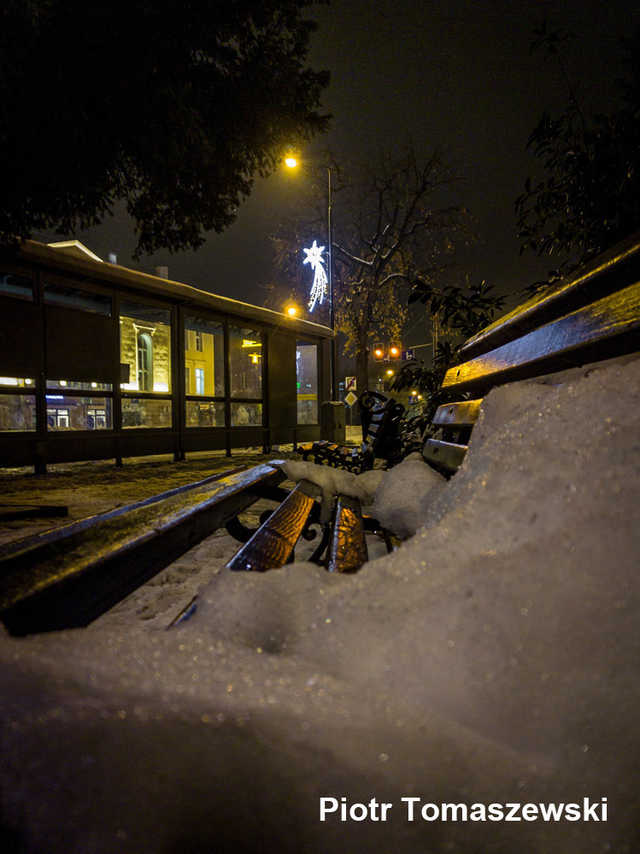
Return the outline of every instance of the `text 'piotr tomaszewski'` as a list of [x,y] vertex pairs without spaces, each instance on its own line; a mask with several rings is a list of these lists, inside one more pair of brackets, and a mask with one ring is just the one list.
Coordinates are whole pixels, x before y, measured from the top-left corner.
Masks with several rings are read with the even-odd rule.
[[[556,803],[511,802],[501,803],[441,803],[427,802],[418,797],[401,797],[400,818],[410,822],[423,820],[428,822],[441,821],[463,822],[470,821],[484,822],[488,821],[499,822],[544,821],[548,822],[569,821],[607,821],[607,797],[594,801],[585,797],[582,802]],[[364,821],[385,822],[389,819],[393,804],[372,799],[366,803],[355,802],[349,803],[346,797],[320,797],[320,821],[360,822]]]

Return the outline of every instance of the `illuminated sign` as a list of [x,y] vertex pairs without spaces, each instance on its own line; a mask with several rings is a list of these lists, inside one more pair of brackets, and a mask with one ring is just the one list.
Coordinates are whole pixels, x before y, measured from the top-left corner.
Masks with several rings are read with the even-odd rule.
[[322,304],[325,296],[327,295],[327,287],[328,281],[322,256],[325,246],[318,246],[315,239],[311,247],[303,249],[307,256],[303,263],[309,264],[314,273],[314,277],[308,305],[310,313],[313,311],[317,303]]

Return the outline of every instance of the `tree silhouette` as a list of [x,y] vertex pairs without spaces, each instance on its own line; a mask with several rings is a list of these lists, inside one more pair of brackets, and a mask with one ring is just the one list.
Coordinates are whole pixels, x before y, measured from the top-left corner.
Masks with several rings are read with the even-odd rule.
[[223,3],[132,0],[6,0],[0,16],[0,243],[29,236],[34,230],[55,229],[64,234],[99,223],[118,200],[124,200],[138,232],[137,253],[199,247],[207,230],[221,231],[234,220],[240,201],[250,193],[254,176],[269,174],[276,166],[286,143],[308,138],[327,127],[327,117],[318,112],[321,91],[328,84],[328,74],[305,68],[309,37],[315,25],[303,16],[312,0],[227,0]]

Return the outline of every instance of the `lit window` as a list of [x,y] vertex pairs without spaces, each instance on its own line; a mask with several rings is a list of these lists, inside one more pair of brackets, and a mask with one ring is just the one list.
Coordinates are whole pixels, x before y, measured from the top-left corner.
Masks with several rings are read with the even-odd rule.
[[107,429],[107,415],[105,409],[93,409],[89,408],[87,411],[87,429]]
[[47,408],[47,423],[49,428],[56,429],[68,429],[70,425],[69,418],[69,410],[66,408]]
[[137,368],[138,380],[138,389],[144,391],[153,391],[153,362],[152,339],[150,334],[146,332],[139,332],[137,338],[137,348],[138,364]]
[[[222,323],[198,316],[185,316],[185,367],[189,369],[190,381],[185,383],[186,394],[194,394],[212,396],[224,396],[225,389],[224,367],[225,363],[224,346],[224,328]],[[195,374],[196,368],[202,369],[204,379],[204,384],[197,385]]]
[[196,385],[195,393],[198,395],[205,395],[205,374],[204,369],[200,368],[195,368],[195,387]]

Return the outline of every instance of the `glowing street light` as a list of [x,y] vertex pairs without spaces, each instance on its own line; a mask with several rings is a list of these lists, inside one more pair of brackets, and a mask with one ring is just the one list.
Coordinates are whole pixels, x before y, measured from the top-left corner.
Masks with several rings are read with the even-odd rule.
[[288,316],[292,318],[294,318],[298,315],[299,311],[297,306],[296,306],[292,304],[286,307],[285,311]]

